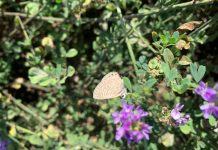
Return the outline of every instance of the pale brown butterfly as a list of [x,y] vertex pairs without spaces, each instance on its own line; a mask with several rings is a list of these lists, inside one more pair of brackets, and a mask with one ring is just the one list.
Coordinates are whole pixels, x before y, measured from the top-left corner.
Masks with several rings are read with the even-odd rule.
[[100,83],[98,84],[94,90],[93,94],[93,98],[99,100],[110,99],[115,98],[120,96],[121,97],[125,97],[127,93],[126,89],[124,85],[123,81],[120,76],[117,72],[111,72],[107,74],[102,78],[102,79]]

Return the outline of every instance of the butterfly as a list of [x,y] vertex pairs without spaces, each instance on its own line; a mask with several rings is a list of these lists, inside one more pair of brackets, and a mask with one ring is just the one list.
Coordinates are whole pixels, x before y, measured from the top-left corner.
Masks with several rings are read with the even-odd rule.
[[93,98],[99,100],[110,99],[114,98],[119,97],[119,96],[123,98],[127,95],[127,91],[124,85],[123,81],[120,76],[117,72],[111,72],[107,74],[102,78],[102,79],[99,84],[98,84],[94,90],[93,94]]

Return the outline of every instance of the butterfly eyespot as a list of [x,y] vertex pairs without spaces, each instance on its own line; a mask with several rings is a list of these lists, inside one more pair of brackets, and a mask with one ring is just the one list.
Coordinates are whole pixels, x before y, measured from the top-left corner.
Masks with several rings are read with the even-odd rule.
[[119,97],[122,99],[124,99],[126,96],[126,94],[124,94]]
[[122,91],[122,93],[120,97],[122,98],[120,99],[124,99],[127,95],[127,91],[125,87]]

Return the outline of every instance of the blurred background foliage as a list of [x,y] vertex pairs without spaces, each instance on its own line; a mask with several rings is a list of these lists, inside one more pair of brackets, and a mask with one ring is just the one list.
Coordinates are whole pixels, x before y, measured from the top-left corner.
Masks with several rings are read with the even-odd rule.
[[[203,130],[189,135],[191,129],[182,129],[182,131],[171,128],[161,128],[153,133],[153,138],[147,143],[140,143],[131,147],[124,141],[118,142],[114,140],[115,131],[111,115],[120,105],[120,101],[98,102],[92,98],[92,91],[103,75],[111,71],[118,71],[122,76],[126,76],[135,84],[137,80],[135,72],[143,75],[144,62],[150,63],[150,68],[155,68],[158,62],[156,55],[157,50],[155,42],[156,35],[164,41],[173,34],[174,42],[169,44],[176,44],[178,40],[175,32],[181,24],[194,20],[203,22],[199,28],[184,34],[191,43],[189,50],[180,51],[193,60],[208,67],[205,77],[209,83],[215,82],[218,73],[217,46],[218,27],[217,2],[210,0],[196,0],[187,2],[182,0],[105,0],[34,0],[30,1],[16,0],[0,0],[0,40],[0,112],[0,135],[2,139],[7,138],[11,140],[10,149],[53,149],[57,150],[76,149],[165,149],[173,144],[163,142],[163,138],[175,137],[173,149],[188,149],[192,147],[196,149],[217,149],[217,133],[210,131],[210,127],[204,128],[196,125],[195,130]],[[181,94],[185,91],[178,91],[182,96],[169,91],[159,80],[150,80],[150,85],[144,88],[142,101],[148,103],[147,109],[160,116],[159,104],[173,104],[172,100],[186,99],[190,110],[197,107],[199,103],[194,96],[190,96],[190,92]],[[138,85],[134,85],[135,92],[143,89]],[[202,119],[196,118],[196,122],[204,124]],[[181,74],[186,72],[186,68],[182,68]],[[158,86],[151,88],[156,81]],[[138,98],[137,92],[133,97]],[[194,111],[190,113],[201,113]]]

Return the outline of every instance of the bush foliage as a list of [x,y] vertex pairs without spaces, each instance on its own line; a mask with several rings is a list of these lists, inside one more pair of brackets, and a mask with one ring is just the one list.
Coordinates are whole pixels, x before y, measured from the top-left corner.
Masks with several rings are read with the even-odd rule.
[[[218,72],[217,49],[218,26],[217,1],[209,0],[178,1],[172,0],[143,1],[139,0],[54,0],[50,1],[42,0],[23,1],[11,0],[0,0],[0,25],[1,29],[0,60],[0,148],[4,149],[4,143],[10,150],[21,149],[44,150],[105,149],[146,149],[150,150],[163,149],[217,149],[218,145],[218,107],[216,107],[217,99],[218,84],[216,85]],[[118,114],[123,106],[123,112],[125,110],[123,101],[131,105],[140,106],[140,109],[135,108],[135,112],[146,113],[146,117],[139,121],[148,123],[152,128],[149,134],[149,139],[131,141],[130,135],[120,139],[115,138],[118,133],[119,125],[114,122],[116,118],[111,114]],[[128,92],[125,98],[116,98],[108,100],[93,100],[93,90],[104,75],[114,71],[119,72]],[[190,118],[181,125],[174,123],[171,117],[176,118],[172,114],[172,110],[188,114]],[[130,130],[137,130],[141,124],[133,123]],[[180,110],[178,103],[184,106]]]

